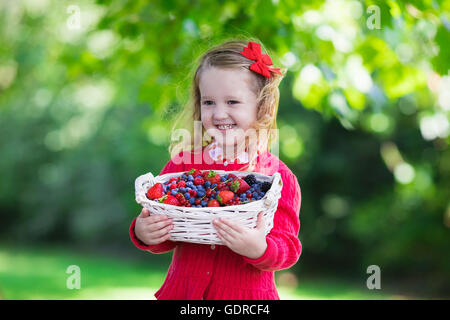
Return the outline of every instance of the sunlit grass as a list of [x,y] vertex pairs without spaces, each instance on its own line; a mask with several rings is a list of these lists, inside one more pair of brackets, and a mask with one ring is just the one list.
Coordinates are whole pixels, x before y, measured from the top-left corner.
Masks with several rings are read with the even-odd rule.
[[[43,248],[20,249],[8,247],[0,247],[0,298],[6,299],[100,299],[111,300],[116,299],[151,300],[155,299],[154,294],[163,283],[168,265],[130,262],[124,259],[117,259],[101,257],[90,254],[79,254],[71,253],[70,250]],[[306,279],[298,282],[297,286],[293,288],[278,285],[279,296],[282,300],[334,299],[389,299],[398,297],[357,287],[353,284],[344,281],[323,279],[319,281]],[[66,282],[71,274],[65,272],[70,265],[76,265],[80,267],[81,273],[81,280],[80,289],[67,289]]]

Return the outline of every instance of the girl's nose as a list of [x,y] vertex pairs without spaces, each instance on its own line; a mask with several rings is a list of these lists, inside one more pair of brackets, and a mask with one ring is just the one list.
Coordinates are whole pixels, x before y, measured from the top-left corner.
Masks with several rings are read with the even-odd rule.
[[214,110],[213,114],[213,118],[216,120],[221,120],[226,119],[229,117],[225,107],[223,105],[219,103]]

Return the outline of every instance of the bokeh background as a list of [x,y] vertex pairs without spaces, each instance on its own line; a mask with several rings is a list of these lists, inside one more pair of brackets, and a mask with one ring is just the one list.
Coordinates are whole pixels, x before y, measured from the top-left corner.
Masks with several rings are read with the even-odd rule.
[[[148,171],[158,173],[169,159],[170,124],[186,102],[195,61],[208,48],[225,40],[246,37],[259,38],[277,66],[285,66],[289,71],[282,82],[278,122],[280,130],[279,156],[295,173],[302,189],[301,228],[299,236],[304,248],[298,264],[275,274],[282,299],[401,299],[450,298],[450,152],[449,147],[450,77],[450,0],[373,1],[311,1],[281,0],[235,1],[129,0],[111,1],[2,0],[0,8],[0,299],[150,299],[163,282],[172,254],[153,255],[135,248],[129,240],[128,227],[140,210],[134,199],[134,179]],[[81,289],[69,290],[66,285],[68,266],[77,264],[81,271]],[[371,264],[381,267],[381,290],[369,290],[366,285]]]

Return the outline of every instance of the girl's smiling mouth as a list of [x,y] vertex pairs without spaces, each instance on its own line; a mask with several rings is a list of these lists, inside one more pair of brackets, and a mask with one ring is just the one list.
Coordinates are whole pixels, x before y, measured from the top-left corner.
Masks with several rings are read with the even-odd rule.
[[216,125],[216,129],[217,127],[220,131],[224,131],[235,128],[236,126],[236,124],[225,124],[223,125]]

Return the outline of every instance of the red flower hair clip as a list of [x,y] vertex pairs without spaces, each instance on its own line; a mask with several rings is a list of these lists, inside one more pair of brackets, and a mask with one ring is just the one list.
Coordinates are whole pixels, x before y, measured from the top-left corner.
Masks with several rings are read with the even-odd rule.
[[271,73],[269,72],[274,72],[278,74],[282,75],[279,68],[272,68],[268,66],[273,65],[271,58],[266,54],[262,54],[260,44],[253,42],[249,42],[247,47],[240,53],[247,58],[256,61],[250,66],[250,70],[251,70],[260,74],[270,79]]

